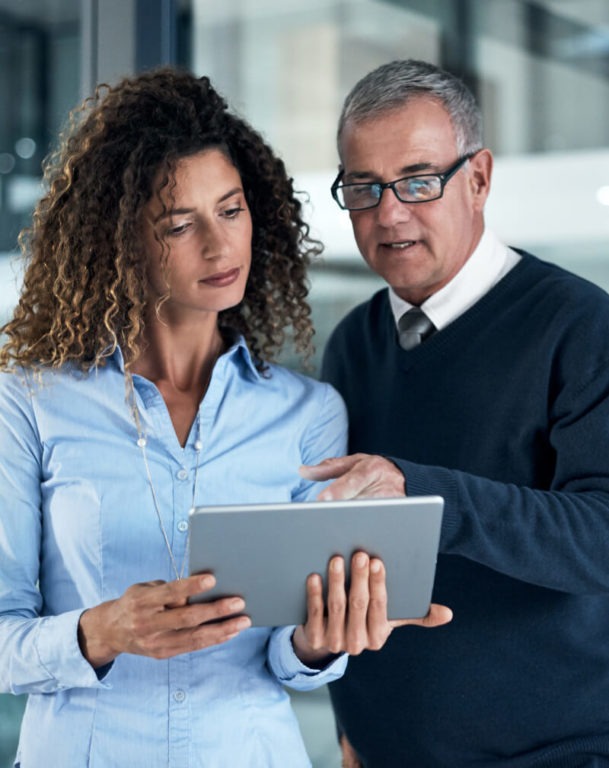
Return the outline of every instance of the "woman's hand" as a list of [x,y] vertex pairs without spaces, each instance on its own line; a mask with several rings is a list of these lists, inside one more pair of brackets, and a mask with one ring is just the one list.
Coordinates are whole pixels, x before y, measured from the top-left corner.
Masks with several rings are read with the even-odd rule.
[[394,628],[411,624],[426,627],[437,627],[452,620],[452,612],[446,606],[432,605],[426,617],[418,619],[387,620],[387,596],[384,565],[379,558],[370,558],[365,552],[356,552],[351,559],[351,585],[347,595],[345,585],[345,571],[343,557],[331,558],[328,569],[328,586],[327,613],[324,609],[322,580],[318,573],[310,575],[307,581],[307,623],[296,628],[293,637],[293,643],[296,654],[307,666],[322,667],[332,655],[344,652],[355,656],[365,650],[378,650],[382,648]]
[[211,589],[216,584],[212,574],[201,574],[172,582],[155,581],[133,585],[119,598],[84,611],[80,618],[78,634],[82,653],[94,668],[108,664],[122,652],[163,659],[226,642],[251,625],[248,616],[233,616],[244,609],[244,601],[239,597],[225,598],[208,603],[188,603],[188,598]]

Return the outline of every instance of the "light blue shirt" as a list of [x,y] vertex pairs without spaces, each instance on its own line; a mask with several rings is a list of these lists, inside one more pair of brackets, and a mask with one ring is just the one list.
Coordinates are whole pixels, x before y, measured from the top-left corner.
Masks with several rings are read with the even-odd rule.
[[[123,653],[97,674],[81,654],[77,637],[78,621],[83,609],[120,596],[132,583],[175,578],[152,500],[133,416],[126,400],[123,361],[118,351],[104,367],[85,375],[74,370],[44,371],[38,380],[21,372],[0,374],[0,691],[29,694],[17,759],[23,767],[102,768],[287,767],[310,766],[284,684],[299,690],[312,689],[341,676],[347,663],[343,655],[322,671],[309,669],[296,658],[291,645],[292,627],[249,629],[225,644],[162,661]],[[346,416],[343,402],[331,387],[273,365],[265,378],[257,372],[241,339],[218,360],[200,411],[202,449],[200,453],[195,504],[309,500],[321,489],[298,475],[298,465],[344,454],[346,446]],[[134,375],[137,402],[148,441],[148,459],[164,525],[178,564],[185,556],[196,456],[194,426],[184,448],[179,444],[162,396],[153,383]]]

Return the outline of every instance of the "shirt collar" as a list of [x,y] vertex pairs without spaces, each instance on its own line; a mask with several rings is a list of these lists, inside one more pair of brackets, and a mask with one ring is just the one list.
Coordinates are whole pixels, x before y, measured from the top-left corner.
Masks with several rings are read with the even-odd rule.
[[[445,327],[472,306],[484,295],[520,260],[520,256],[502,243],[490,229],[486,228],[478,244],[463,266],[450,282],[427,299],[421,306],[438,331]],[[402,300],[390,286],[388,290],[391,309],[397,326],[398,319],[414,305]]]
[[[228,339],[229,346],[227,350],[220,356],[219,361],[224,360],[224,365],[231,363],[241,367],[246,370],[256,379],[260,379],[261,375],[257,369],[249,349],[242,335],[230,329],[224,332]],[[123,374],[125,370],[124,357],[121,349],[118,345],[109,357],[109,359]]]

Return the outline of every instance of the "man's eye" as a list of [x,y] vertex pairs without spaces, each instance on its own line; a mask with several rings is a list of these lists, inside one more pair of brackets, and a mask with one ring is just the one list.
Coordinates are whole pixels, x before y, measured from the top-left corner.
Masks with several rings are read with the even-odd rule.
[[401,187],[400,192],[412,199],[425,199],[435,194],[436,188],[435,180],[422,177],[420,178],[415,177],[407,180],[400,185]]
[[376,184],[359,184],[347,188],[351,199],[355,201],[358,200],[369,200],[370,198],[377,199],[380,193],[380,187]]

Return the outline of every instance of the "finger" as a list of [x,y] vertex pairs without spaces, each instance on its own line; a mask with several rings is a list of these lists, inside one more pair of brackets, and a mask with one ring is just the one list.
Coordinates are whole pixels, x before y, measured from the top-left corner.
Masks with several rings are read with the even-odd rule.
[[301,465],[299,469],[299,473],[303,478],[319,481],[329,480],[340,476],[346,472],[358,461],[360,454],[355,454],[342,457],[326,459],[315,465]]
[[245,603],[241,597],[228,597],[206,603],[195,603],[174,608],[167,607],[162,613],[158,614],[155,628],[159,631],[174,631],[196,627],[201,625],[226,619],[244,611]]
[[371,495],[366,493],[369,484],[367,476],[356,466],[354,467],[338,478],[331,483],[319,493],[317,499],[321,501],[348,500],[365,497]]
[[324,646],[325,636],[325,625],[323,591],[323,583],[320,574],[310,574],[307,579],[306,583],[307,603],[307,618],[305,626],[305,632],[306,638],[310,646],[316,650]]
[[412,625],[430,628],[441,626],[450,622],[453,617],[453,613],[451,609],[445,606],[436,604],[431,604],[428,614],[424,618],[409,619],[405,619],[389,622],[393,626],[401,626]]
[[191,632],[191,639],[193,643],[192,650],[196,650],[226,642],[236,637],[243,631],[251,627],[252,622],[249,616],[239,616],[215,623],[202,625]]
[[246,616],[239,616],[215,623],[199,625],[190,628],[164,632],[149,638],[141,645],[145,655],[159,659],[170,658],[182,654],[191,652],[222,643],[234,638],[241,632],[251,626],[251,619]]
[[321,500],[350,499],[360,498],[405,496],[404,476],[393,463],[379,456],[369,456],[358,453],[358,459],[348,471],[322,491],[317,498]]
[[370,577],[369,581],[370,591],[370,602],[368,610],[368,647],[373,650],[378,650],[383,646],[392,628],[387,619],[387,601],[386,574],[383,562],[377,558],[372,558],[370,565]]
[[170,607],[188,604],[188,599],[208,591],[215,586],[216,580],[212,573],[201,573],[185,578],[176,580],[162,584],[154,596],[163,607]]
[[207,591],[215,585],[215,577],[211,574],[202,574],[171,582],[157,581],[152,581],[133,585],[127,589],[121,600],[135,610],[163,611],[168,607],[186,604],[189,597]]
[[216,586],[216,577],[211,573],[198,573],[183,579],[178,579],[167,583],[167,589],[162,591],[160,594],[164,601],[164,605],[169,608],[173,608],[182,605],[187,605],[190,598],[204,593]]
[[356,552],[351,559],[351,577],[348,598],[348,610],[346,620],[346,649],[349,654],[356,655],[366,648],[368,643],[368,632],[367,619],[370,595],[369,588],[369,556],[363,552]]
[[345,570],[343,558],[338,556],[331,558],[328,568],[328,587],[326,633],[326,647],[333,653],[340,653],[345,648],[345,627],[346,609]]
[[342,759],[341,764],[341,768],[362,768],[359,760],[355,751],[345,735],[341,734],[340,740],[341,756]]

